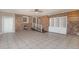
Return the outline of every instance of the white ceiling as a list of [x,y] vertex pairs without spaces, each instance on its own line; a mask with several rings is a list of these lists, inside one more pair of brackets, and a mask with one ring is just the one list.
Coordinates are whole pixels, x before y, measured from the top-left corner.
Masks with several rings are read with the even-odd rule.
[[41,16],[48,15],[52,15],[65,12],[74,11],[73,9],[40,9],[38,10],[43,11],[41,12],[36,14],[34,11],[33,13],[34,9],[0,9],[0,12],[4,12],[13,13],[25,15],[36,16]]

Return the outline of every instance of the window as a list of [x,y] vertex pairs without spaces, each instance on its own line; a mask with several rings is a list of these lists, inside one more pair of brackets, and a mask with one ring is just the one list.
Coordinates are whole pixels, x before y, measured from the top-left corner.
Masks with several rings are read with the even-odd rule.
[[55,18],[54,19],[54,27],[59,27],[59,18],[57,17]]

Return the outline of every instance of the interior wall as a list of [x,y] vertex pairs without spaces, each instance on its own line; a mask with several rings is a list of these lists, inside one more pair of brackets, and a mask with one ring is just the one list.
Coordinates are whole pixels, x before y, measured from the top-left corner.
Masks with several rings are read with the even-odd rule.
[[22,16],[18,15],[15,15],[15,31],[21,31],[22,29],[22,19],[21,21]]
[[68,15],[68,34],[75,34],[79,33],[79,11],[71,11],[73,12],[69,12]]
[[[23,31],[22,18],[23,15],[16,15],[15,17],[16,21],[15,19],[16,25],[15,24],[16,27],[16,31]],[[48,31],[49,19],[49,17],[47,16],[41,16],[43,17],[39,17],[44,30],[47,31]],[[32,26],[32,18],[33,17],[29,16],[29,23],[27,24],[28,26],[28,30],[31,30]]]
[[56,15],[52,15],[49,17],[58,17],[63,16],[67,16],[67,34],[74,34],[79,33],[79,10],[75,11],[69,12],[57,14]]
[[[50,17],[59,17],[59,16],[67,16],[68,20],[67,20],[67,32],[68,34],[75,34],[79,32],[79,10],[76,11],[68,12],[67,13],[60,13],[60,14],[52,15]],[[21,21],[20,20],[22,16],[19,16],[18,15],[16,16],[14,14],[11,14],[11,13],[2,13],[2,12],[0,12],[0,33],[2,32],[2,16],[4,16],[4,15],[12,16],[17,19],[15,20],[16,23],[15,23],[15,26],[14,27],[17,27],[15,29],[17,28],[17,30],[20,30],[21,29],[22,30],[22,25],[19,25],[19,23],[21,23]],[[43,27],[43,28],[45,31],[48,31],[48,27],[49,27],[49,17],[48,16],[42,16],[42,17],[40,17],[40,20],[41,20]],[[32,26],[32,17],[29,18],[30,19],[28,26],[29,27],[29,31],[31,29]],[[19,22],[16,21],[18,18]],[[19,27],[18,27],[19,26]],[[21,28],[20,28],[21,27]]]
[[44,16],[40,17],[40,18],[44,31],[48,31],[49,21],[49,17],[47,16]]
[[[23,31],[24,30],[23,26],[24,24],[22,23],[23,21],[22,20],[23,16],[26,16],[24,15],[15,15],[15,28],[16,32],[19,31]],[[32,17],[29,16],[29,22],[30,23],[24,25],[28,25],[27,26],[29,31],[30,29],[31,31],[32,23]]]
[[[23,31],[22,18],[23,15],[16,15],[15,17],[16,21],[15,19],[16,24],[15,27],[16,27],[16,31]],[[49,17],[47,16],[41,16],[43,17],[39,17],[44,30],[44,31],[48,31],[49,21]],[[28,30],[31,30],[32,26],[32,17],[30,15],[29,19],[29,23],[27,24],[28,26]]]

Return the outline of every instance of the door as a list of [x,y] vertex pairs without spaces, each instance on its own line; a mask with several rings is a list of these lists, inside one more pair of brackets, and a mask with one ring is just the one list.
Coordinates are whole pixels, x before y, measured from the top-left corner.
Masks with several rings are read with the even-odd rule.
[[3,34],[4,33],[14,32],[14,18],[11,16],[3,16],[2,23],[3,23],[2,25],[3,29],[2,27]]
[[57,33],[66,34],[67,32],[67,16],[62,16],[64,17],[60,17],[50,18],[49,28],[49,32],[53,32]]
[[38,21],[37,17],[33,17],[32,22],[32,28],[33,28],[37,30]]

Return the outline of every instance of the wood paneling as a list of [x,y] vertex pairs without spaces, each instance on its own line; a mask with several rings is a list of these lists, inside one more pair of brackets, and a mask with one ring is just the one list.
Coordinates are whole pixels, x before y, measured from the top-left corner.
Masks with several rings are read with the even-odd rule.
[[58,14],[50,16],[51,17],[58,17],[63,16],[67,16],[67,33],[70,34],[77,34],[75,33],[79,32],[79,10],[78,10],[76,11],[75,11],[63,13]]
[[77,34],[75,33],[79,32],[79,11],[71,11],[73,12],[69,12],[67,16],[68,16],[68,34]]
[[25,24],[28,28],[28,30],[31,30],[32,24],[32,17],[29,17],[29,23],[23,23],[22,19],[23,17],[23,15],[16,15],[15,18],[15,24],[16,22],[15,27],[16,31],[23,31],[24,30],[24,26]]
[[73,12],[69,12],[68,15],[70,17],[75,17],[79,16],[79,11],[71,11]]
[[48,31],[49,19],[49,17],[47,16],[43,16],[41,17],[40,17],[42,24],[44,30],[47,31]]
[[22,17],[21,16],[17,16],[16,14],[15,19],[15,27],[16,31],[22,31],[23,30],[22,21]]

